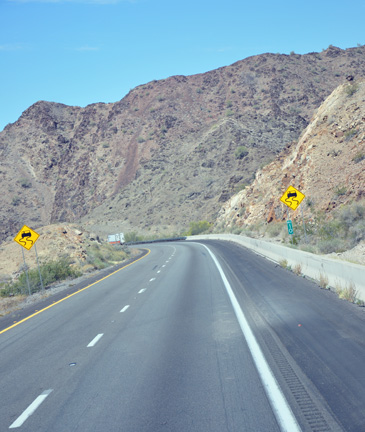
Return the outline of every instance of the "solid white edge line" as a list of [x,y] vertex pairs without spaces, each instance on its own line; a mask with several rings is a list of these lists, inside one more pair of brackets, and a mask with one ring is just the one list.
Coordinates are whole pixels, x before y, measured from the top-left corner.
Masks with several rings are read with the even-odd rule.
[[89,347],[93,347],[100,339],[104,334],[99,334],[86,346]]
[[237,318],[249,348],[269,401],[282,432],[301,432],[301,429],[291,409],[274,376],[255,337],[234,294],[232,289],[217,259],[207,246],[203,245],[209,252],[220,274],[230,299]]
[[9,427],[10,428],[17,428],[21,426],[35,411],[46,398],[52,391],[52,389],[50,389],[45,391],[35,399],[32,403]]
[[130,306],[131,305],[127,305],[123,307],[124,308],[120,310],[120,313],[122,313],[126,311]]

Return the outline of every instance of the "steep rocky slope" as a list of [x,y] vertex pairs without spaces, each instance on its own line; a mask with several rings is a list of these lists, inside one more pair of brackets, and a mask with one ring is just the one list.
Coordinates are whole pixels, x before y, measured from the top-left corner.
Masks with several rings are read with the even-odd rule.
[[7,126],[0,134],[0,176],[3,194],[0,212],[0,241],[11,237],[25,223],[35,228],[52,222],[77,221],[81,218],[92,227],[146,230],[178,230],[187,226],[190,221],[214,217],[223,203],[242,185],[251,182],[257,169],[271,160],[287,143],[296,140],[318,106],[349,75],[365,77],[365,46],[344,50],[331,46],[323,52],[298,55],[265,54],[248,58],[229,66],[195,76],[177,76],[139,86],[120,101],[112,104],[98,103],[82,108],[47,102],[38,102],[23,113],[18,121]]
[[[292,219],[300,216],[302,210],[310,218],[314,211],[322,211],[325,215],[345,204],[365,199],[365,81],[353,81],[337,87],[318,109],[298,141],[287,147],[268,165],[258,171],[254,182],[234,196],[223,206],[216,222],[223,226],[242,226],[264,221],[268,223],[284,219],[289,215]],[[290,184],[307,196],[300,207],[294,212],[280,202],[280,198]]]

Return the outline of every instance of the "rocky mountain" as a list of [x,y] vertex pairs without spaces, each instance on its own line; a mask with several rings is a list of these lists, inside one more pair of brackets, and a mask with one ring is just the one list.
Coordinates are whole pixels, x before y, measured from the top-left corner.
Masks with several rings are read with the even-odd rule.
[[[223,206],[216,222],[226,227],[242,226],[264,221],[268,222],[285,220],[288,214],[290,218],[301,217],[301,210],[310,219],[316,211],[325,215],[346,204],[365,200],[365,81],[351,81],[336,88],[314,114],[308,126],[303,132],[297,142],[287,146],[272,162],[258,171],[253,183],[235,195]],[[302,205],[294,212],[281,202],[280,198],[290,185],[306,195]]]
[[258,168],[268,163],[289,143],[297,139],[318,107],[330,93],[350,75],[357,80],[365,76],[365,46],[344,50],[331,46],[323,52],[298,55],[265,54],[251,57],[222,68],[194,76],[176,76],[138,86],[119,102],[107,104],[97,103],[83,108],[42,101],[35,104],[25,111],[16,123],[7,125],[0,135],[0,176],[3,194],[0,212],[0,241],[11,238],[24,223],[36,228],[50,223],[82,221],[98,232],[111,230],[172,231],[187,227],[190,221],[205,219],[213,220],[224,202],[246,184],[251,183]]

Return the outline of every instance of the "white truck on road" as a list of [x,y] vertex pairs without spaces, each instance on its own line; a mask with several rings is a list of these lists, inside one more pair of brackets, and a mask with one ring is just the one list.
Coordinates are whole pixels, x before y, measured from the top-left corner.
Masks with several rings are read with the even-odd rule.
[[125,240],[124,233],[116,233],[118,234],[114,234],[108,235],[108,243],[113,244],[124,244],[125,242]]

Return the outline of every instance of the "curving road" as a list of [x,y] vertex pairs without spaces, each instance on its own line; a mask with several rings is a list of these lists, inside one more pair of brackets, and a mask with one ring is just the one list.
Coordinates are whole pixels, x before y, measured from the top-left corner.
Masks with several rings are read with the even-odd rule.
[[190,242],[151,245],[145,257],[13,327],[4,327],[5,320],[0,320],[0,431],[15,429],[34,432],[175,431],[217,432],[234,431],[270,432],[281,431],[365,431],[364,314],[361,309],[336,299],[331,293],[319,289],[313,284],[240,247],[224,242],[213,241],[202,244]]

